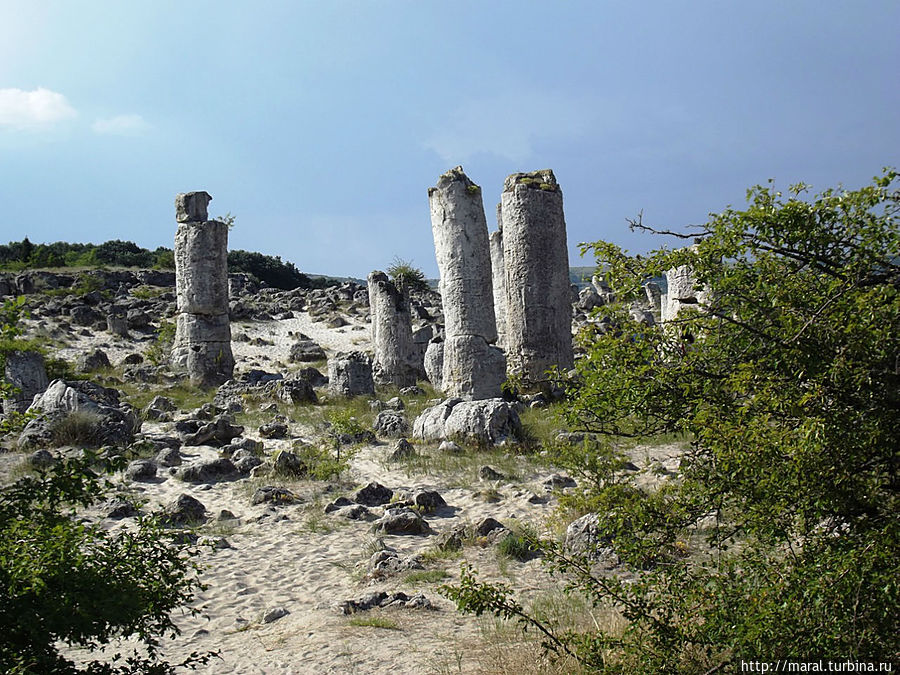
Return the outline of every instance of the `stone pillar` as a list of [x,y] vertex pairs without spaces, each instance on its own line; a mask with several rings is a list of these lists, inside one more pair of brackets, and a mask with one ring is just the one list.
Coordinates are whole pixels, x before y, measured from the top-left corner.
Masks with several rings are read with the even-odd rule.
[[365,353],[357,351],[338,353],[332,358],[328,360],[329,390],[333,395],[347,397],[362,395],[371,395],[375,393],[371,361]]
[[507,326],[507,357],[511,374],[521,375],[528,383],[546,380],[546,371],[556,366],[567,370],[573,366],[569,266],[562,193],[551,169],[529,173],[515,173],[506,178],[501,201],[505,274]]
[[497,331],[497,343],[500,348],[506,349],[506,299],[505,274],[501,205],[497,204],[497,212],[498,230],[490,233],[489,239],[492,275],[492,290]]
[[498,339],[494,310],[489,241],[480,188],[465,175],[461,167],[456,167],[439,178],[437,186],[429,189],[429,201],[445,323],[442,389],[447,396],[475,399],[499,397],[505,376],[505,359],[501,351],[491,345]]
[[676,319],[682,309],[686,307],[692,307],[696,309],[707,302],[707,293],[702,289],[698,289],[695,274],[689,265],[684,265],[666,271],[667,292],[661,296],[661,321],[665,322]]
[[368,293],[374,350],[373,377],[376,384],[394,384],[401,388],[415,385],[418,380],[424,376],[423,366],[418,356],[419,350],[413,339],[409,299],[407,294],[399,290],[383,271],[373,271],[368,277]]
[[225,223],[207,220],[207,206],[211,198],[207,192],[192,192],[176,195],[176,219],[179,223],[175,238],[175,255],[177,309],[176,332],[172,355],[173,367],[186,371],[193,383],[200,386],[217,386],[232,378],[234,365],[231,344],[227,266],[227,245],[228,227]]

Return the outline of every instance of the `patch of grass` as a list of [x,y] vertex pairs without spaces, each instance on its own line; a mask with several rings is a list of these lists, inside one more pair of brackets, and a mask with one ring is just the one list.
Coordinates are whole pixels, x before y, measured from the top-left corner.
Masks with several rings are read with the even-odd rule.
[[524,445],[530,449],[539,449],[546,445],[553,443],[560,432],[567,429],[562,417],[560,404],[554,404],[543,408],[534,408],[526,407],[519,415],[522,423],[525,440]]
[[396,621],[380,616],[353,616],[348,621],[348,625],[359,627],[369,627],[388,630],[401,630]]
[[147,300],[156,298],[170,291],[170,288],[157,287],[146,285],[140,285],[131,289],[131,295],[136,298],[141,299],[145,299]]
[[524,562],[534,558],[538,551],[532,544],[534,536],[523,532],[510,532],[507,536],[500,540],[497,545],[497,550],[498,554],[506,558]]
[[144,408],[155,396],[160,395],[167,397],[172,400],[178,410],[184,411],[194,409],[212,401],[216,392],[215,388],[205,389],[191,385],[188,381],[184,380],[172,385],[164,385],[154,386],[148,389],[142,389],[128,382],[116,386],[124,395],[127,402],[139,409]]
[[71,412],[51,425],[52,441],[56,447],[64,446],[85,447],[91,448],[98,447],[100,443],[100,428],[101,419],[99,415],[90,411],[77,410]]
[[436,583],[441,582],[451,576],[443,569],[433,569],[431,570],[418,570],[411,572],[404,577],[403,582],[408,585],[416,585]]

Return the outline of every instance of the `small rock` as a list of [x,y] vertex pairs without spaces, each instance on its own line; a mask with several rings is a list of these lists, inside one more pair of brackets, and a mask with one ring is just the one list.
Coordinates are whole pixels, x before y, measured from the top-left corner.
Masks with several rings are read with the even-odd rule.
[[445,452],[455,454],[463,453],[463,449],[456,443],[449,440],[445,440],[440,443],[438,450],[441,452]]
[[286,616],[291,613],[283,607],[278,607],[272,609],[265,613],[263,617],[263,623],[271,623]]
[[416,455],[415,450],[413,445],[405,438],[400,438],[394,445],[388,457],[388,461],[397,461]]
[[257,489],[254,493],[251,499],[251,505],[257,505],[263,503],[269,503],[278,505],[292,504],[298,502],[298,497],[288,489],[274,486],[265,486]]
[[203,523],[207,519],[205,506],[195,498],[185,493],[184,493],[164,507],[162,519],[163,523],[176,526]]
[[334,501],[327,505],[324,510],[325,513],[330,513],[338,510],[345,507],[354,506],[355,502],[345,497],[339,497]]
[[125,477],[130,480],[142,481],[143,480],[149,480],[155,478],[157,473],[157,466],[153,461],[146,459],[140,459],[130,462],[125,471]]
[[491,517],[487,517],[478,524],[475,528],[475,534],[479,536],[487,536],[493,532],[499,530],[508,530],[502,523]]
[[440,508],[447,506],[446,502],[437,491],[432,491],[424,490],[415,494],[413,501],[415,505],[422,508],[427,514]]
[[301,458],[294,453],[286,450],[283,450],[279,452],[274,461],[273,469],[276,474],[287,476],[301,476],[305,475],[307,471],[307,467]]
[[368,506],[379,506],[390,502],[393,496],[393,491],[376,482],[372,482],[363,488],[358,490],[354,498],[355,502],[361,504]]
[[576,487],[577,484],[575,480],[568,476],[554,473],[545,480],[543,484],[548,490],[569,488]]
[[432,533],[431,528],[421,515],[408,507],[402,507],[398,509],[390,510],[380,519],[375,523],[374,528],[376,532],[381,532],[386,534],[405,535],[423,535]]
[[483,465],[479,470],[479,477],[483,480],[490,481],[503,480],[505,477],[505,475],[495,470],[491,467],[487,465]]
[[182,457],[179,449],[169,447],[161,450],[156,456],[155,461],[159,466],[170,467],[180,466],[182,463]]

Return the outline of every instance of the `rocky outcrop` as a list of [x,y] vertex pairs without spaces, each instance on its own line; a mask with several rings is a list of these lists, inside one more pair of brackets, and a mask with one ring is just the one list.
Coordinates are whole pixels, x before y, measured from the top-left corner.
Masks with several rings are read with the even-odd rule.
[[370,358],[363,352],[354,351],[347,353],[340,353],[328,361],[329,383],[329,391],[334,395],[349,397],[368,394],[373,395],[375,391]]
[[506,295],[507,358],[510,373],[520,375],[529,383],[545,380],[547,371],[555,367],[570,369],[573,365],[573,356],[568,255],[562,193],[552,171],[544,170],[531,173],[515,173],[506,178],[501,203]]
[[373,367],[373,376],[376,383],[386,385],[394,384],[399,387],[414,386],[419,379],[424,378],[424,368],[420,353],[413,339],[409,299],[408,294],[400,289],[382,271],[373,271],[368,278],[368,291],[374,352]]
[[31,351],[14,351],[7,354],[5,359],[4,380],[14,388],[2,402],[2,413],[7,414],[14,412],[24,412],[33,402],[35,395],[44,392],[49,384],[43,357],[40,353]]
[[413,436],[426,441],[439,441],[445,439],[452,439],[481,444],[498,444],[507,439],[516,440],[522,438],[522,427],[517,411],[508,402],[498,399],[470,401],[454,398],[427,409],[414,421]]
[[476,399],[500,396],[500,386],[505,378],[505,362],[502,352],[492,345],[497,339],[488,235],[480,188],[467,177],[460,166],[439,177],[437,186],[429,189],[431,220],[437,261],[440,272],[440,285],[445,323],[445,334],[441,388],[449,396]]
[[28,410],[36,415],[25,427],[19,439],[19,448],[29,448],[45,446],[53,442],[54,429],[70,415],[77,414],[79,418],[79,434],[89,436],[92,444],[125,446],[129,444],[142,425],[136,409],[126,403],[120,402],[118,391],[87,381],[54,380],[40,397],[36,398]]
[[176,292],[178,312],[172,358],[173,367],[186,371],[193,383],[202,386],[217,386],[232,378],[234,360],[231,349],[227,263],[227,246],[228,226],[223,222],[206,220],[207,205],[211,198],[206,192],[191,192],[176,195],[176,219],[179,224],[175,239]]

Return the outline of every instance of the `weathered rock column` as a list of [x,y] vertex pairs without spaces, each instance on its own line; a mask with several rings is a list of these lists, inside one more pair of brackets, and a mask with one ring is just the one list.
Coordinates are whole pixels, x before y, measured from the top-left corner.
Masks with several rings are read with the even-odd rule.
[[498,230],[490,233],[489,238],[492,276],[492,289],[497,331],[497,343],[500,348],[506,349],[506,298],[504,252],[502,225],[501,207],[498,203],[497,212]]
[[505,360],[502,351],[491,345],[498,339],[494,310],[489,243],[480,187],[474,184],[464,173],[461,167],[456,167],[439,178],[437,186],[429,189],[429,201],[445,323],[445,334],[442,377],[442,389],[447,396],[474,399],[499,397],[505,376]]
[[175,368],[185,370],[194,384],[202,386],[219,385],[232,378],[234,363],[232,352],[228,302],[227,247],[228,226],[223,222],[207,220],[207,206],[212,197],[207,192],[190,192],[176,195],[176,219],[179,224],[175,237],[175,252],[177,315],[176,332],[172,355],[172,363]]
[[13,351],[6,355],[4,374],[4,381],[12,385],[16,389],[2,400],[2,413],[7,414],[14,412],[25,412],[32,403],[36,394],[42,393],[47,389],[49,382],[43,357],[40,353],[31,351]]
[[506,296],[507,352],[510,373],[520,375],[528,382],[546,380],[546,371],[556,366],[567,369],[573,366],[568,255],[562,193],[551,169],[529,173],[515,173],[506,178],[501,201]]
[[425,375],[423,365],[417,357],[421,351],[414,342],[413,338],[409,299],[407,294],[398,289],[385,273],[380,271],[373,271],[368,277],[368,292],[374,350],[373,375],[374,381],[379,384],[394,384],[400,387],[412,386]]

